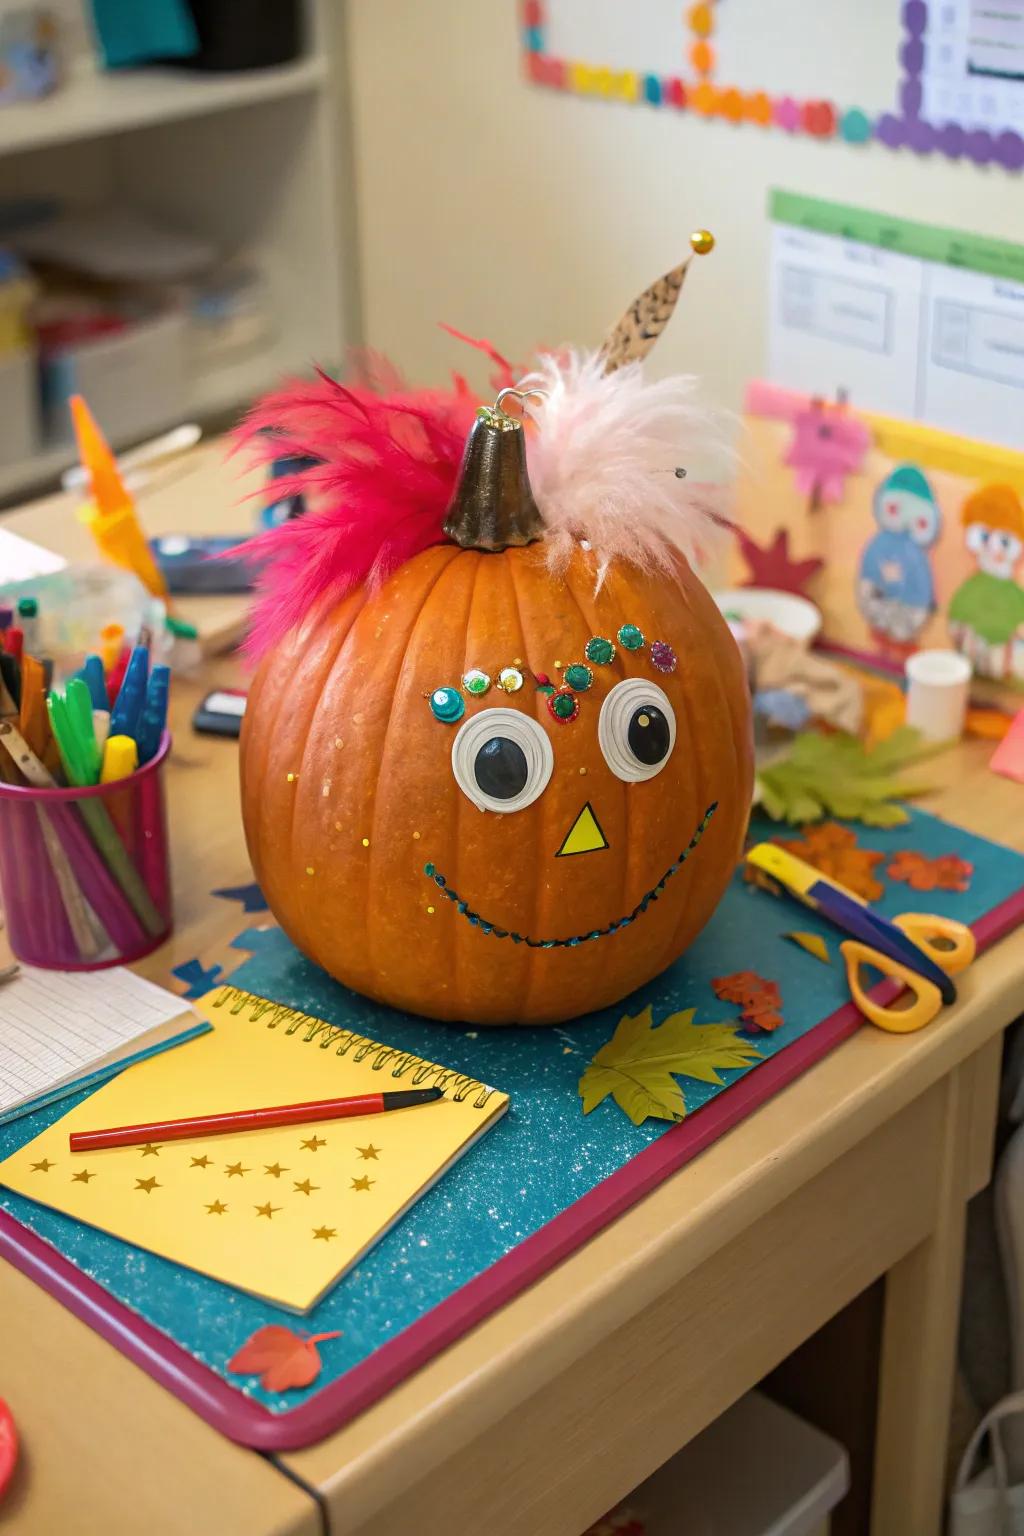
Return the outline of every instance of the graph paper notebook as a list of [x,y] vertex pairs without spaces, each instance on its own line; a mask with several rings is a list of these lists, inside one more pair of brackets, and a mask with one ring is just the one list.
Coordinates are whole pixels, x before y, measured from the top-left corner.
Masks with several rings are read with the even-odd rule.
[[[199,1039],[128,1069],[0,1164],[0,1184],[166,1258],[298,1312],[307,1311],[506,1110],[508,1096],[464,1074],[232,988],[222,986],[194,1005],[214,1029]],[[359,1094],[404,1086],[441,1086],[446,1096],[434,1104],[361,1118],[77,1154],[69,1153],[68,1138],[73,1131]]]
[[58,972],[21,966],[13,977],[0,985],[0,1115],[4,1116],[92,1070],[136,1052],[143,1041],[150,1046],[196,1021],[184,1000],[120,967],[97,972]]

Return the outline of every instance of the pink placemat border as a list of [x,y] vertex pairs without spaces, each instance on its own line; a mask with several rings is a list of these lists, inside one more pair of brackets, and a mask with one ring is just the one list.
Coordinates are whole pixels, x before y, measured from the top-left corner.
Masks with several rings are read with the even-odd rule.
[[[667,1178],[863,1026],[857,1007],[849,1002],[684,1121],[676,1125],[506,1255],[344,1375],[289,1412],[276,1415],[229,1384],[70,1263],[63,1255],[5,1211],[0,1211],[0,1254],[231,1440],[266,1453],[300,1449],[343,1427],[445,1348],[537,1280]],[[1024,887],[972,925],[980,953],[1024,921]],[[893,1000],[899,983],[882,981],[870,995],[882,1003]]]

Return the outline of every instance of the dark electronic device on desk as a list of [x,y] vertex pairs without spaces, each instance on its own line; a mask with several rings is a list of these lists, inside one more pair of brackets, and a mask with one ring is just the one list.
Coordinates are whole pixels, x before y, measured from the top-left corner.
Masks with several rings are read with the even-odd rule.
[[210,734],[234,737],[239,736],[246,703],[245,691],[234,689],[217,689],[205,696],[195,711],[192,721],[193,729],[200,734]]
[[245,552],[249,536],[194,536],[172,533],[151,540],[152,551],[172,595],[191,594],[226,594],[250,591],[260,564]]

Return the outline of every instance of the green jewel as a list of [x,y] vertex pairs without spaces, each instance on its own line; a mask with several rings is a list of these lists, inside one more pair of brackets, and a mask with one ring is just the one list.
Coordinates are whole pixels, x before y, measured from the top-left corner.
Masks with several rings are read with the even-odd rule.
[[581,663],[573,663],[566,668],[564,674],[564,683],[577,692],[587,691],[593,683],[593,673],[590,667]]
[[491,686],[491,680],[489,675],[480,669],[472,669],[463,675],[462,682],[464,688],[472,695],[477,696],[485,694]]
[[645,642],[645,638],[641,630],[635,624],[625,624],[618,629],[617,638],[620,644],[628,651],[635,651],[642,648]]
[[587,660],[598,665],[607,665],[614,659],[616,652],[614,644],[607,638],[596,636],[588,640],[584,653]]

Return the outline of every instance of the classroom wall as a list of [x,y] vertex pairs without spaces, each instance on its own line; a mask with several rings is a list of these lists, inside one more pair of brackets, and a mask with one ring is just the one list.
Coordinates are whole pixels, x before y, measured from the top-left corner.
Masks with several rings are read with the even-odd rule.
[[[1024,177],[875,146],[861,148],[695,118],[682,112],[583,99],[531,85],[522,76],[516,4],[505,0],[349,0],[348,22],[364,335],[419,381],[440,380],[451,366],[465,367],[465,351],[436,328],[439,320],[490,338],[514,357],[526,357],[533,345],[568,340],[594,345],[641,287],[680,259],[691,227],[707,226],[717,235],[717,251],[693,269],[677,315],[651,359],[657,371],[686,370],[702,374],[710,400],[738,410],[744,381],[764,367],[768,249],[767,190],[775,185],[908,217],[1024,240]],[[891,106],[900,0],[855,0],[861,23],[887,34],[857,99],[866,106]],[[771,28],[775,5],[762,0],[728,0],[749,10],[752,28]],[[816,5],[848,16],[851,0],[816,0]],[[630,0],[592,0],[596,7]]]

